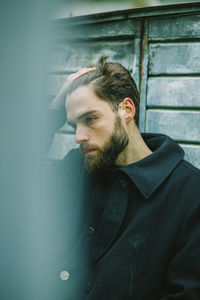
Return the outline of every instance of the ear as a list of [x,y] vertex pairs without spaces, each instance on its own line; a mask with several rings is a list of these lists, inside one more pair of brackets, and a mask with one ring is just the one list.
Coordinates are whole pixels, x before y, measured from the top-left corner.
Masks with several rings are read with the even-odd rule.
[[133,100],[129,98],[126,98],[120,103],[120,107],[123,111],[123,115],[126,122],[128,123],[134,118],[136,111],[135,106]]

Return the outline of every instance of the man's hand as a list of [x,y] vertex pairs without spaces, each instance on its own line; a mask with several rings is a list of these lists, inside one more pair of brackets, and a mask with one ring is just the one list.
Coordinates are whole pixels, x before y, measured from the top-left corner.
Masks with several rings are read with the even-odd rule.
[[67,91],[69,87],[72,83],[73,81],[86,74],[90,72],[92,72],[96,70],[96,67],[92,67],[94,68],[83,68],[79,70],[79,71],[68,76],[66,80],[56,96],[50,104],[50,108],[53,109],[58,109],[64,106],[67,93]]

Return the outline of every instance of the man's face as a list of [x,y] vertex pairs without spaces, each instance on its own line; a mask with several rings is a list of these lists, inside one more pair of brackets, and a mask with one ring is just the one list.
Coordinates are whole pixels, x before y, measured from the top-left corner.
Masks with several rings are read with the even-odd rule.
[[112,110],[110,105],[105,101],[101,99],[93,92],[92,88],[88,86],[80,87],[67,97],[66,104],[68,123],[76,129],[75,141],[80,144],[80,149],[84,159],[86,169],[92,173],[101,171],[107,169],[114,164],[118,156],[126,147],[129,141],[127,133],[122,123],[119,115]]

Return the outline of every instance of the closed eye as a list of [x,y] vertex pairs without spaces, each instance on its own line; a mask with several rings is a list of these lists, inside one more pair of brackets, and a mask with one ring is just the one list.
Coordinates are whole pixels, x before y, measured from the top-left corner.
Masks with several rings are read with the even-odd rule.
[[87,117],[86,120],[87,123],[91,123],[97,118],[93,117]]

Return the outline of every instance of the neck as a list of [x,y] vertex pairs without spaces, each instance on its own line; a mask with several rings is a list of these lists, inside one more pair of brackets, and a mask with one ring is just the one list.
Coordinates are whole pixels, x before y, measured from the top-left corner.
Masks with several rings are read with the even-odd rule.
[[125,149],[121,152],[117,158],[116,163],[117,166],[126,166],[133,163],[137,162],[143,159],[152,153],[152,152],[148,147],[144,141],[136,125],[132,122],[128,128],[129,142]]

